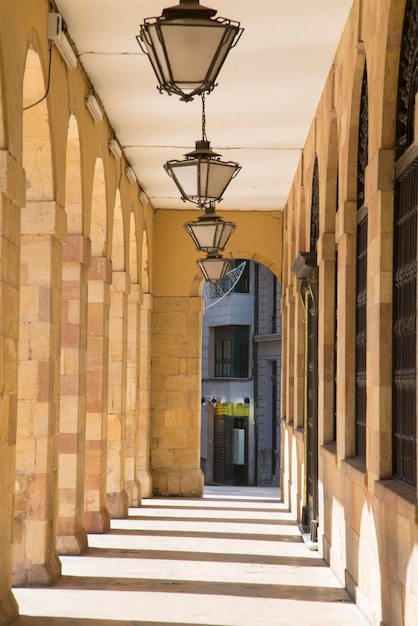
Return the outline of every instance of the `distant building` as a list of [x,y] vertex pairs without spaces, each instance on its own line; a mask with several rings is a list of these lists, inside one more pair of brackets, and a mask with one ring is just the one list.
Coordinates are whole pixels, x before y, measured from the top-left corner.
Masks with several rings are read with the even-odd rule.
[[253,262],[236,261],[234,265],[243,271],[236,283],[226,283],[220,291],[207,301],[203,321],[202,368],[202,416],[201,461],[206,483],[245,485],[266,485],[279,484],[280,466],[280,429],[279,425],[280,403],[281,335],[280,301],[281,292],[278,280],[266,267]]

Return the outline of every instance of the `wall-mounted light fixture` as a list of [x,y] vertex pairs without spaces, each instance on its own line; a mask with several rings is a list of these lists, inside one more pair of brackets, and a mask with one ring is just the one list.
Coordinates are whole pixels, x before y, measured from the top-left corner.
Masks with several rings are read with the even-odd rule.
[[134,170],[129,166],[127,166],[125,170],[126,176],[131,184],[134,184],[136,181],[136,176]]
[[244,397],[243,402],[244,407],[249,408],[250,404],[250,398],[248,397]]
[[55,44],[59,52],[69,69],[72,70],[77,67],[77,58],[75,53],[63,30],[62,19],[61,15],[55,12],[48,12],[48,41]]
[[180,96],[181,100],[190,101],[195,95],[212,91],[218,74],[231,48],[235,46],[243,32],[239,23],[223,18],[215,18],[217,11],[200,5],[198,0],[180,0],[180,4],[164,9],[161,17],[147,18],[140,27],[140,33],[136,38],[142,50],[149,58],[159,84],[159,91]]
[[169,176],[173,179],[179,190],[183,201],[189,201],[203,208],[215,202],[220,202],[225,191],[231,181],[239,172],[241,167],[238,163],[231,161],[225,162],[220,160],[220,155],[212,150],[206,136],[205,97],[202,93],[202,139],[195,142],[195,150],[183,155],[187,158],[181,161],[171,160],[166,162],[164,168]]
[[93,94],[86,95],[85,102],[86,106],[95,122],[100,123],[103,119],[103,112],[101,107],[97,99]]
[[109,142],[109,149],[113,155],[116,159],[120,159],[122,156],[122,150],[117,140],[112,138]]
[[213,396],[210,401],[213,406],[216,406],[217,402],[217,401],[216,397]]
[[236,227],[235,223],[231,222],[225,222],[215,214],[215,209],[214,204],[210,204],[209,206],[205,207],[205,211],[204,215],[199,217],[197,221],[185,223],[184,227],[191,237],[197,249],[198,250],[209,253],[217,253],[223,251],[231,235],[234,231]]
[[224,259],[220,254],[208,254],[205,259],[198,259],[197,263],[201,270],[206,281],[211,282],[219,282],[224,280],[226,274],[232,265],[232,261],[229,259]]

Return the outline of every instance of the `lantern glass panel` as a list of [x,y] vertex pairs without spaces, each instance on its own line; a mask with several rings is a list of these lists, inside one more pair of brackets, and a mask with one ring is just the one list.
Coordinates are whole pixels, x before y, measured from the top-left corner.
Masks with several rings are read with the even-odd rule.
[[217,236],[217,223],[212,223],[197,222],[189,225],[188,231],[192,233],[192,236],[198,249],[207,250],[213,250],[216,245]]
[[232,262],[228,259],[224,259],[221,257],[209,257],[205,259],[199,259],[197,262],[206,280],[211,282],[215,282],[222,281],[225,277],[226,273],[230,268]]
[[177,84],[183,89],[193,89],[199,84],[204,84],[207,80],[208,71],[212,66],[212,61],[223,38],[226,27],[218,22],[208,22],[208,20],[191,20],[185,21],[180,19],[166,22],[161,24],[161,33],[165,44],[167,56],[170,61],[171,76],[167,75],[166,80]]
[[180,161],[171,165],[171,168],[175,181],[181,192],[185,197],[191,200],[195,199],[199,197],[198,186],[199,164],[198,160],[188,160],[186,161]]
[[[232,179],[238,167],[236,163],[218,161],[216,160],[212,160],[207,162],[202,161],[201,168],[201,180],[207,180],[206,195],[208,199],[216,200],[220,200],[226,188]],[[207,168],[209,172],[205,172]]]

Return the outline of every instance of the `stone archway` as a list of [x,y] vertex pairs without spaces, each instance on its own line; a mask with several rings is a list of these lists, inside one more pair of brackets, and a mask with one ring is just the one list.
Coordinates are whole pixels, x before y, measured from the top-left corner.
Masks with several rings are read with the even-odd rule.
[[107,505],[112,518],[125,518],[128,513],[128,494],[125,488],[125,481],[127,446],[126,418],[127,368],[127,360],[128,298],[130,291],[130,277],[126,270],[126,252],[123,214],[119,190],[117,190],[114,208],[112,230],[112,243],[110,257],[112,261],[112,280],[109,296],[109,383],[107,459]]
[[60,333],[62,243],[65,236],[63,210],[54,200],[50,130],[47,105],[45,99],[33,106],[46,92],[39,54],[32,48],[28,50],[23,86],[23,163],[26,173],[26,203],[21,214],[20,313],[18,419],[14,541],[14,581],[16,585],[29,584],[50,584],[60,575],[60,566],[55,545],[57,510],[58,431],[59,419]]
[[152,480],[150,472],[150,384],[151,371],[150,342],[151,318],[153,307],[153,302],[150,290],[150,263],[147,231],[144,226],[142,233],[142,248],[139,256],[140,262],[138,269],[139,287],[142,294],[142,304],[140,312],[140,342],[139,365],[140,392],[138,400],[139,404],[138,445],[138,474],[141,484],[142,497],[148,497],[152,495]]
[[87,347],[86,408],[86,459],[85,482],[85,505],[84,524],[87,532],[98,533],[107,531],[110,527],[110,516],[107,506],[106,497],[108,413],[109,325],[109,289],[112,278],[111,263],[106,255],[108,231],[106,183],[102,159],[97,157],[93,179],[90,220],[91,262],[88,278]]
[[83,233],[83,220],[80,143],[77,119],[71,115],[68,128],[66,159],[66,183],[65,190],[67,221],[67,238],[63,250],[62,287],[61,373],[61,379],[58,488],[59,502],[57,528],[57,549],[60,554],[72,554],[84,552],[87,547],[87,537],[84,527],[84,483],[85,461],[86,397],[87,291],[87,276],[90,259],[90,246],[88,240]]
[[0,624],[9,623],[18,613],[18,607],[11,590],[13,553],[12,537],[16,452],[17,396],[17,365],[19,318],[18,289],[19,278],[16,270],[19,264],[19,236],[20,210],[24,203],[25,184],[23,169],[16,159],[12,158],[9,152],[9,146],[5,145],[7,133],[5,129],[6,121],[3,116],[3,73],[0,69],[0,176],[3,182],[0,194],[0,245],[2,252],[0,256],[0,280],[2,296],[0,310],[0,359],[2,363],[2,374],[0,400],[2,426],[0,436],[0,474],[2,478],[2,488],[0,492],[0,508],[3,522],[0,526],[0,560],[2,572],[0,579]]
[[139,470],[139,414],[142,379],[140,370],[141,348],[140,342],[141,332],[141,311],[143,303],[143,295],[139,279],[139,264],[140,241],[137,231],[137,223],[134,210],[130,214],[129,227],[129,260],[128,273],[130,280],[130,292],[128,296],[127,341],[127,379],[126,402],[126,458],[125,487],[128,494],[129,506],[137,506],[141,503],[142,491],[141,477]]

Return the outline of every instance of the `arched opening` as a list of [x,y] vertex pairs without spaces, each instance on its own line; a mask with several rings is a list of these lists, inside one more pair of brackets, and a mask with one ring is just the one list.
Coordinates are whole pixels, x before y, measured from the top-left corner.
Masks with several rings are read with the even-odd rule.
[[51,584],[60,574],[60,563],[56,554],[55,537],[56,533],[59,405],[61,275],[57,276],[57,268],[61,268],[63,234],[56,228],[60,210],[54,199],[50,132],[46,99],[32,108],[28,108],[45,94],[45,83],[40,59],[35,49],[28,49],[23,85],[23,163],[26,173],[26,204],[21,213],[20,318],[18,414],[14,541],[14,584]]
[[[18,607],[11,590],[11,577],[13,557],[12,535],[15,480],[17,406],[17,366],[19,319],[17,319],[19,278],[15,269],[19,266],[19,236],[20,212],[24,195],[24,179],[23,170],[19,167],[13,172],[14,176],[10,177],[8,159],[1,158],[0,176],[4,182],[0,196],[0,244],[1,248],[0,265],[1,302],[0,313],[0,358],[2,363],[1,416],[2,427],[0,437],[0,474],[2,478],[2,487],[0,491],[0,508],[3,522],[0,526],[0,559],[2,574],[0,581],[0,622],[9,623],[18,613]],[[0,151],[5,157],[6,143],[5,121],[3,114],[3,67],[0,71]]]
[[370,621],[372,623],[381,623],[382,617],[381,576],[378,536],[373,511],[366,501],[363,506],[361,517],[359,532],[358,573],[358,586],[356,594],[356,601],[359,607]]
[[87,221],[90,225],[91,254],[92,254],[88,280],[87,347],[86,408],[86,455],[85,478],[85,504],[84,523],[87,532],[104,532],[110,528],[110,516],[107,507],[106,497],[108,414],[108,377],[109,355],[109,286],[112,279],[111,264],[106,255],[108,230],[107,229],[107,206],[106,183],[102,158],[96,158],[92,189],[90,217]]
[[[107,505],[112,518],[124,518],[128,513],[128,493],[125,488],[126,472],[126,460],[131,443],[127,438],[126,421],[127,365],[128,296],[130,292],[130,277],[126,270],[126,252],[124,222],[119,190],[117,190],[113,214],[111,251],[110,256],[112,263],[112,283],[110,287],[109,344],[109,363],[108,434],[107,457]],[[137,500],[139,495],[136,493],[132,496]],[[132,457],[131,449],[128,456]]]
[[84,552],[87,547],[87,537],[84,527],[84,482],[85,460],[86,396],[87,296],[87,280],[90,257],[89,243],[83,233],[83,217],[80,143],[77,119],[72,115],[69,120],[66,153],[66,163],[65,196],[68,233],[63,249],[62,284],[61,372],[58,494],[57,549],[60,554],[72,554]]
[[148,497],[152,495],[152,482],[150,470],[150,428],[151,394],[150,334],[152,305],[152,296],[150,292],[150,264],[147,231],[143,227],[142,234],[142,245],[138,255],[138,277],[140,281],[140,290],[143,298],[140,313],[140,341],[139,364],[140,389],[139,396],[138,453],[138,473],[141,483],[142,497]]
[[223,283],[216,285],[216,291],[207,296],[205,286],[203,290],[205,305],[202,321],[201,466],[206,484],[280,486],[280,430],[279,426],[280,406],[281,340],[281,317],[280,312],[281,290],[277,277],[263,264],[250,260],[237,259]]
[[127,359],[126,422],[126,453],[125,488],[128,494],[129,506],[137,506],[141,503],[142,491],[138,467],[139,433],[139,420],[140,370],[139,366],[140,358],[140,318],[142,302],[142,293],[140,287],[138,274],[140,241],[138,237],[134,210],[131,210],[129,224],[129,261],[127,271],[130,282],[130,291],[128,297]]

